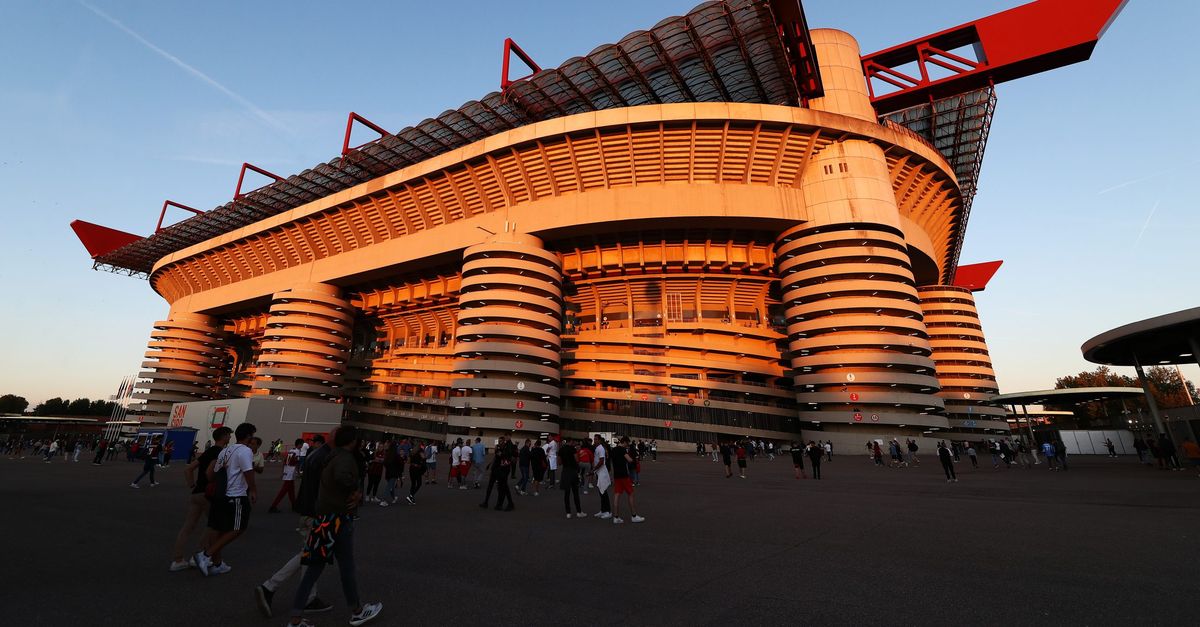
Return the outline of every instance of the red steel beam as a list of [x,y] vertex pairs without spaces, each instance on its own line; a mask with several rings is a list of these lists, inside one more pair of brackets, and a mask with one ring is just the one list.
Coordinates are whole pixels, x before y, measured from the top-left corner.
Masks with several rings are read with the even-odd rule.
[[238,179],[237,185],[235,189],[234,201],[240,200],[245,195],[241,191],[247,169],[268,177],[280,182],[286,181],[284,178],[251,164],[244,162],[241,168]]
[[1002,265],[1002,260],[959,266],[955,272],[954,286],[965,288],[975,292],[983,291],[988,283]]
[[[510,38],[506,38],[504,42],[503,55],[501,84],[500,85],[501,91],[505,91],[513,83],[519,80],[523,80],[532,76],[542,70],[530,56],[526,53]],[[531,70],[531,74],[517,79],[509,79],[510,61],[510,57],[514,54]]]
[[173,206],[193,213],[197,215],[203,214],[204,212],[170,200],[166,200],[163,204],[154,232],[155,233],[161,231],[166,211],[169,206]]
[[[364,118],[355,112],[350,112],[347,122],[341,155],[345,157],[351,150],[350,143],[353,126],[356,121],[379,134],[381,139],[391,133],[377,125]],[[366,142],[353,149],[356,150],[370,142]],[[377,139],[371,141],[379,141]]]
[[69,224],[93,260],[108,253],[143,239],[141,236],[80,220],[74,220]]
[[[919,104],[1042,72],[1086,60],[1108,27],[1121,11],[1127,0],[1039,0],[915,40],[863,56],[862,60],[875,108],[881,114],[896,111]],[[974,47],[977,62],[947,52],[968,45]],[[888,93],[875,94],[874,78],[900,89]],[[931,64],[952,72],[949,76],[933,79],[928,71]],[[897,68],[916,62],[918,76],[913,76]]]

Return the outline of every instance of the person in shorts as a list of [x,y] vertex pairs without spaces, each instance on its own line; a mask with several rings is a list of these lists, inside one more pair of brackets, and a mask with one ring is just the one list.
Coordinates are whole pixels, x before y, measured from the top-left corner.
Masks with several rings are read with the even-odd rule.
[[631,470],[635,461],[629,450],[629,440],[627,436],[622,436],[618,442],[618,446],[614,447],[611,456],[613,472],[613,491],[615,498],[613,505],[613,524],[621,524],[625,522],[620,516],[622,495],[627,495],[631,517],[630,521],[634,523],[643,523],[645,519],[637,514],[634,496],[634,485],[631,475]]
[[228,573],[232,568],[222,560],[222,550],[240,536],[248,526],[251,506],[257,501],[256,472],[253,460],[254,453],[249,446],[257,429],[252,423],[241,423],[234,431],[237,442],[225,448],[208,470],[208,481],[212,485],[221,471],[225,473],[224,491],[220,491],[220,482],[216,482],[217,493],[213,495],[208,520],[209,534],[208,549],[197,553],[193,557],[196,566],[205,576]]
[[747,447],[743,442],[736,445],[736,459],[740,478],[746,479],[747,455]]
[[799,442],[793,442],[791,448],[791,454],[793,462],[796,480],[797,479],[807,478],[804,467],[804,458],[806,451],[805,447],[800,446]]

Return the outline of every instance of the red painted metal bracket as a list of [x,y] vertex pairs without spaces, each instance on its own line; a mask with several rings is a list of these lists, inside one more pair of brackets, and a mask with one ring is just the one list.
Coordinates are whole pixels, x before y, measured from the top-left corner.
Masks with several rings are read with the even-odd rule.
[[[345,156],[352,150],[356,150],[361,147],[390,135],[389,132],[354,112],[350,112],[348,117],[341,154]],[[379,134],[379,138],[370,141],[353,148],[350,147],[350,143],[353,126],[356,121]]]
[[[242,167],[240,171],[234,197],[234,201],[240,200],[245,194],[242,193],[242,187],[247,170],[250,170],[273,179],[282,183],[285,179],[268,171],[248,163],[243,163]],[[254,189],[259,189],[264,186],[262,186]]]
[[1002,260],[959,266],[956,271],[953,285],[971,290],[973,292],[983,291],[988,283],[1002,265]]
[[787,57],[791,73],[799,94],[802,105],[812,98],[819,98],[824,94],[816,57],[801,0],[770,0],[769,4]]
[[[960,94],[1086,60],[1105,31],[1128,0],[1038,0],[1006,11],[861,57],[873,103],[880,114],[889,113],[932,100]],[[967,46],[973,46],[976,61],[949,52]],[[886,93],[876,94],[876,80],[898,89]],[[931,77],[931,65],[951,73],[937,78]],[[917,76],[898,68],[915,63]]]
[[194,213],[192,214],[200,215],[205,212],[193,208],[167,199],[163,204],[154,232],[157,233],[162,230],[166,211],[169,206],[173,206]]
[[[506,38],[504,42],[502,70],[502,76],[500,85],[501,91],[505,91],[513,83],[517,81],[526,79],[543,70],[534,62],[530,56],[526,53],[510,38]],[[529,75],[515,79],[510,79],[509,75],[510,65],[510,58],[514,54],[532,71]]]
[[74,220],[69,224],[93,260],[108,253],[140,240],[145,239],[140,236],[80,220]]

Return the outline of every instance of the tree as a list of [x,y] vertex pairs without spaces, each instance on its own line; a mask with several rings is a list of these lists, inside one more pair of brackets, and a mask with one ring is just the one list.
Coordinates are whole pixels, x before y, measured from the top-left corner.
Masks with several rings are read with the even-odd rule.
[[28,400],[23,397],[10,394],[6,394],[0,397],[0,414],[10,413],[13,414],[22,414],[29,405]]
[[88,415],[91,407],[91,400],[85,397],[73,400],[68,405],[66,411],[67,415],[77,416]]
[[68,402],[59,397],[55,397],[47,400],[35,407],[34,414],[40,416],[44,416],[61,415],[66,413]]
[[89,415],[98,416],[110,416],[116,403],[100,399],[92,400],[89,410]]

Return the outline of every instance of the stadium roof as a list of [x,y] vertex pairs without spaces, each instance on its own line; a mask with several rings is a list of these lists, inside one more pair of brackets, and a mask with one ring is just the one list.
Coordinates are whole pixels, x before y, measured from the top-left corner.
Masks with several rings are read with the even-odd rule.
[[684,16],[667,18],[648,31],[635,31],[614,44],[600,46],[584,57],[571,58],[555,69],[540,71],[499,91],[350,151],[345,155],[252,191],[231,202],[94,257],[97,268],[147,275],[155,262],[163,256],[492,135],[538,121],[600,109],[680,102],[741,102],[799,106],[801,98],[789,67],[787,51],[778,33],[770,4],[763,0],[706,1]]

